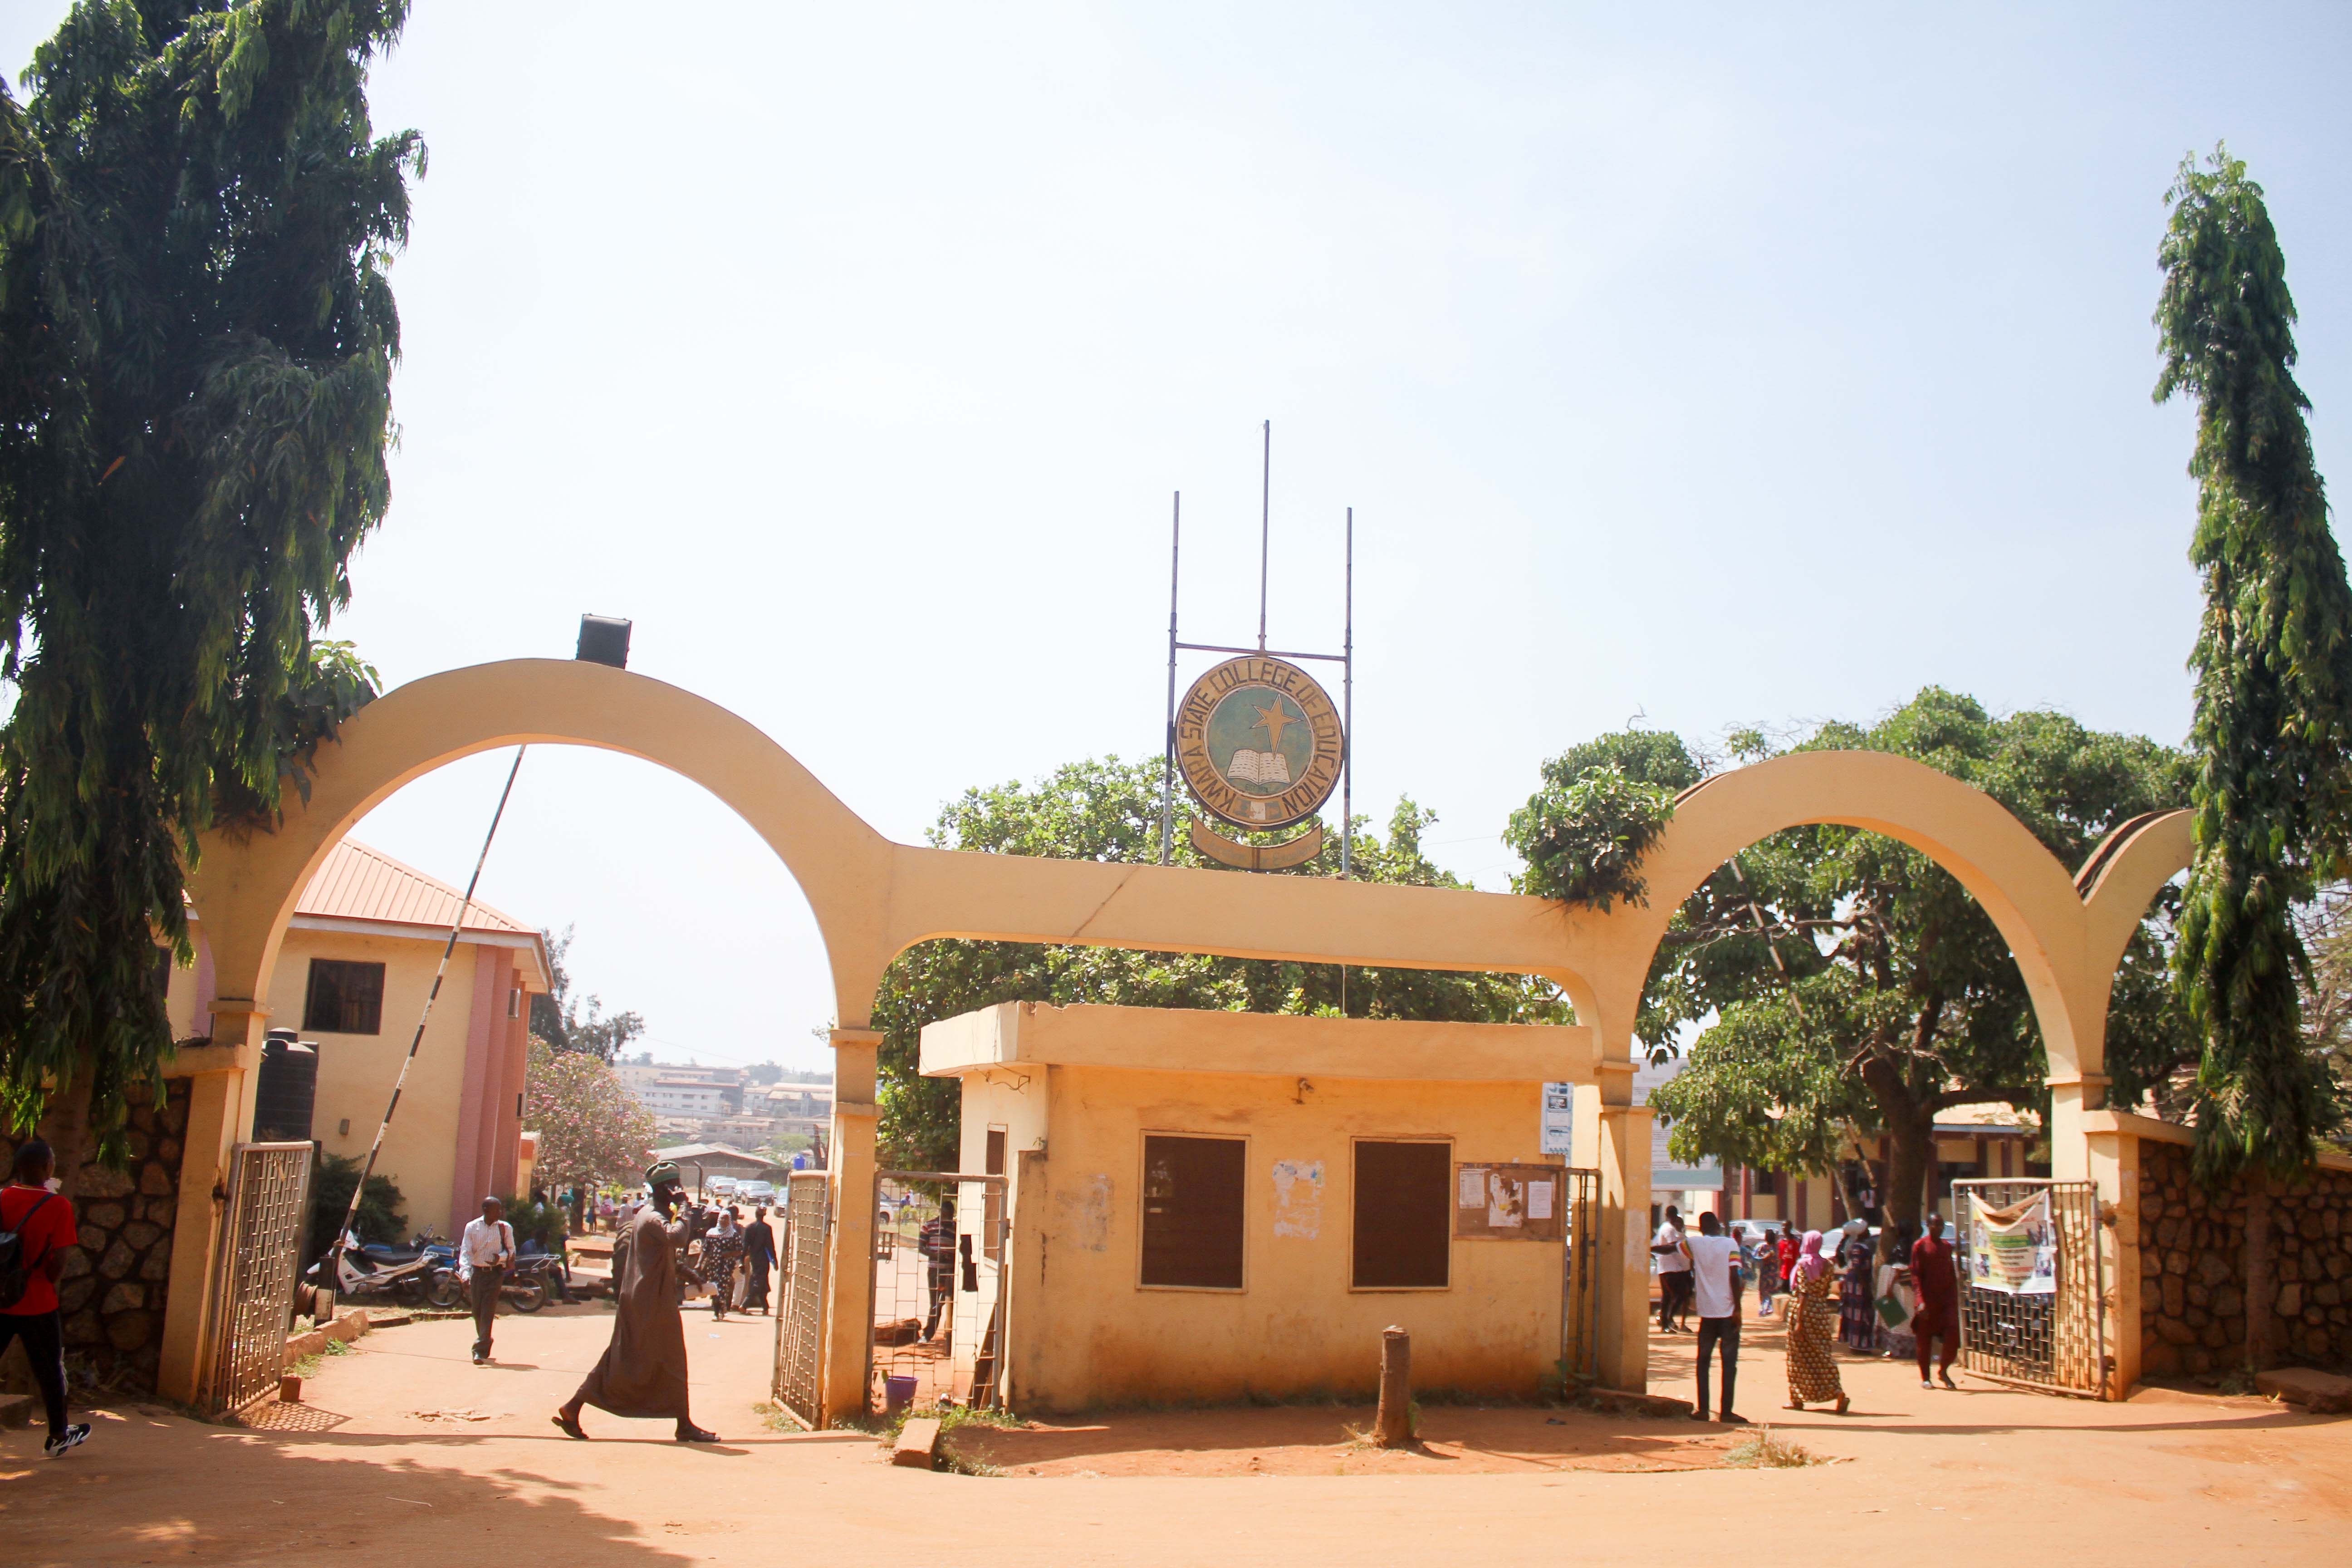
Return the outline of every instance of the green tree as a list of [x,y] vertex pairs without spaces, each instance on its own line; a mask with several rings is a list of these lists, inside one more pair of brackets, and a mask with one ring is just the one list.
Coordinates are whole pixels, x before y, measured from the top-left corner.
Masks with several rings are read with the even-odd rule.
[[2196,850],[2184,900],[2176,965],[2180,989],[2201,1037],[2195,1168],[2216,1184],[2251,1166],[2279,1175],[2302,1168],[2341,1114],[2330,1082],[2302,1040],[2297,984],[2308,963],[2293,910],[2313,896],[2315,877],[2344,861],[2352,803],[2352,600],[2304,418],[2309,403],[2294,378],[2295,310],[2284,279],[2284,258],[2260,189],[2242,163],[2218,149],[2204,169],[2187,158],[2167,199],[2172,213],[2158,255],[2165,279],[2156,315],[2163,357],[2157,400],[2184,392],[2198,399],[2197,439],[2189,468],[2200,492],[2191,552],[2207,600],[2190,663],[2197,682],[2192,745]]
[[542,930],[550,958],[551,990],[530,997],[530,1033],[557,1051],[581,1054],[608,1064],[615,1062],[624,1047],[645,1033],[643,1016],[633,1011],[604,1016],[600,995],[576,996],[565,961],[575,934],[569,925],[560,936]]
[[[1938,1110],[1987,1100],[2046,1110],[2043,1047],[2022,978],[1997,927],[1956,879],[1917,851],[1868,831],[1823,825],[1776,834],[1726,863],[1678,908],[1650,973],[1637,1030],[1657,1058],[1671,1054],[1679,1033],[1704,1022],[1681,1075],[1654,1093],[1677,1158],[1717,1157],[1740,1165],[1794,1172],[1832,1171],[1850,1137],[1885,1132],[1891,1144],[1885,1209],[1895,1223],[1919,1218]],[[1878,750],[1914,758],[1983,790],[2010,809],[2064,865],[2077,865],[2110,829],[2134,816],[2177,802],[2187,785],[2180,756],[2147,739],[2089,731],[2063,715],[2034,711],[1995,720],[1972,700],[1931,688],[1874,726],[1824,725],[1798,750]],[[2119,975],[2108,1059],[2126,1089],[2181,1059],[2187,1036],[2169,994],[2161,908],[2133,942]],[[1702,763],[1675,737],[1646,732],[1601,738],[1557,760],[1529,812],[1539,817],[1569,797],[1580,778],[1613,770],[1643,786],[1680,791],[1700,776]],[[1608,822],[1515,832],[1513,842],[1529,859],[1523,889],[1557,898],[1590,875],[1543,854],[1547,844],[1611,842]],[[1754,734],[1739,737],[1735,748],[1758,756],[1770,750]]]
[[[879,1054],[882,1158],[903,1168],[949,1169],[958,1156],[958,1088],[951,1080],[924,1079],[918,1069],[922,1026],[1000,1002],[1024,1001],[1338,1016],[1343,985],[1339,966],[1099,948],[942,939],[902,953],[884,977],[871,1016],[885,1037]],[[970,791],[945,808],[928,837],[934,846],[969,851],[1145,864],[1158,860],[1160,761],[1106,758],[1067,764],[1029,787],[1016,783]],[[1351,966],[1344,977],[1347,1016],[1542,1023],[1568,1021],[1571,1010],[1552,986],[1530,977]],[[1405,799],[1398,803],[1386,837],[1358,827],[1352,869],[1360,880],[1433,887],[1466,886],[1426,858],[1420,839],[1435,815]],[[1332,837],[1319,858],[1287,871],[1258,874],[1337,877],[1339,847]],[[1225,870],[1198,856],[1180,832],[1173,863]]]
[[373,690],[373,671],[314,633],[349,598],[348,558],[384,513],[397,320],[384,267],[409,232],[407,175],[424,163],[415,133],[371,134],[364,88],[370,62],[397,37],[404,0],[251,0],[231,7],[152,0],[83,0],[35,57],[23,105],[0,87],[0,671],[15,699],[0,739],[0,1098],[16,1126],[36,1121],[52,1087],[86,1080],[100,1157],[119,1160],[127,1096],[161,1093],[160,1062],[171,1046],[155,973],[158,942],[189,959],[182,881],[203,831],[224,821],[267,825],[289,772],[302,788],[307,752]]
[[2305,421],[2308,401],[2294,379],[2295,309],[2284,280],[2284,259],[2260,187],[2219,147],[2204,169],[2187,157],[2167,198],[2172,213],[2158,253],[2164,281],[2155,316],[2163,359],[2156,400],[2184,391],[2198,400],[2197,437],[2189,467],[2200,490],[2191,552],[2207,599],[2193,652],[2196,851],[2185,894],[2174,972],[2203,1047],[2196,1080],[2194,1172],[2210,1188],[2246,1176],[2248,1205],[2244,1238],[2249,1362],[2267,1366],[2273,1335],[2268,1205],[2272,1178],[2305,1168],[2343,1115],[2335,1080],[2305,1040],[2298,994],[2310,968],[2294,914],[2324,875],[2342,874],[2352,798],[2352,603]]
[[585,1192],[608,1184],[635,1181],[649,1160],[656,1131],[654,1117],[625,1086],[614,1068],[593,1054],[558,1050],[534,1034],[528,1045],[523,1122],[540,1134],[533,1181],[541,1188],[576,1187]]

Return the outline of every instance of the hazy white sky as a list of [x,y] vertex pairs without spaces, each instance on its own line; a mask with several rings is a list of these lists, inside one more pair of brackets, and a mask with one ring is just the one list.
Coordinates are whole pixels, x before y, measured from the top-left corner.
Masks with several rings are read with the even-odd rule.
[[[1155,753],[1161,722],[1169,491],[1186,492],[1188,635],[1238,641],[1255,630],[1258,420],[1275,421],[1273,637],[1279,647],[1338,642],[1341,508],[1358,509],[1358,806],[1382,820],[1401,791],[1438,810],[1438,858],[1496,889],[1514,868],[1496,835],[1547,754],[1634,715],[1691,733],[1879,713],[1929,682],[2177,741],[2188,720],[2189,410],[2150,405],[2161,195],[2182,153],[2226,139],[2265,184],[2288,254],[2321,464],[2342,468],[2352,372],[2352,17],[2340,5],[2095,5],[1891,14],[1885,8],[1296,5],[923,7],[709,4],[655,18],[641,6],[424,1],[373,89],[379,127],[417,126],[432,149],[412,247],[394,271],[405,329],[394,511],[357,563],[358,604],[339,622],[394,684],[446,667],[569,650],[583,609],[635,619],[635,668],[706,694],[759,723],[883,832],[911,840],[960,790],[1102,752]],[[610,1005],[640,1009],[664,1054],[818,1066],[833,1005],[807,910],[779,863],[717,802],[651,765],[572,749],[531,755],[483,887],[517,917],[577,931],[576,970]],[[358,830],[382,848],[462,882],[506,763],[480,757],[410,787]],[[26,0],[0,11],[0,68],[19,68],[66,7]]]

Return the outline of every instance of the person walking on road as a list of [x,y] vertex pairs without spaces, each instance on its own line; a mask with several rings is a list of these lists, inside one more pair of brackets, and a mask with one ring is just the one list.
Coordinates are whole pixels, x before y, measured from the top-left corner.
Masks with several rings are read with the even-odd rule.
[[1926,1217],[1923,1235],[1910,1247],[1910,1272],[1916,1305],[1911,1325],[1922,1388],[1930,1388],[1931,1341],[1941,1340],[1941,1350],[1937,1373],[1945,1389],[1958,1389],[1949,1371],[1957,1355],[1958,1294],[1953,1246],[1942,1237],[1942,1224],[1932,1211]]
[[[938,1338],[942,1313],[953,1294],[957,1237],[956,1209],[953,1198],[942,1197],[937,1217],[923,1224],[919,1232],[919,1247],[927,1262],[929,1312],[923,1336],[926,1342]],[[950,1313],[950,1329],[952,1333],[952,1317]]]
[[679,1300],[676,1251],[685,1229],[668,1218],[684,1196],[677,1165],[663,1160],[646,1172],[651,1198],[615,1243],[613,1279],[616,1309],[612,1342],[574,1395],[550,1419],[571,1438],[586,1439],[578,1419],[583,1406],[592,1405],[623,1418],[673,1418],[677,1442],[718,1442],[717,1434],[696,1426],[690,1418],[688,1363]]
[[713,1320],[723,1321],[735,1286],[735,1276],[742,1250],[742,1232],[738,1228],[732,1209],[721,1207],[717,1212],[717,1223],[702,1238],[701,1268],[711,1292]]
[[1690,1261],[1678,1207],[1669,1204],[1664,1210],[1664,1217],[1654,1237],[1651,1251],[1655,1258],[1660,1289],[1659,1330],[1665,1332],[1676,1331],[1687,1308]]
[[768,1222],[766,1206],[757,1206],[752,1223],[744,1231],[745,1256],[750,1270],[750,1284],[744,1305],[746,1310],[766,1315],[769,1309],[770,1279],[778,1261],[773,1229]]
[[477,1333],[473,1348],[473,1363],[478,1366],[490,1363],[493,1324],[507,1270],[515,1257],[515,1243],[511,1226],[504,1220],[502,1202],[494,1195],[482,1200],[480,1217],[468,1221],[460,1237],[457,1274],[468,1289]]
[[1740,1327],[1739,1314],[1743,1280],[1738,1244],[1723,1232],[1717,1217],[1711,1210],[1699,1217],[1700,1235],[1686,1237],[1685,1247],[1694,1302],[1699,1321],[1696,1351],[1696,1398],[1691,1419],[1707,1419],[1710,1361],[1719,1350],[1722,1378],[1718,1421],[1731,1425],[1747,1424],[1733,1409]]
[[71,1202],[50,1190],[55,1161],[49,1144],[36,1137],[20,1145],[15,1153],[13,1181],[0,1191],[0,1298],[15,1290],[14,1300],[0,1300],[0,1354],[15,1342],[23,1343],[29,1370],[43,1397],[49,1430],[42,1450],[46,1458],[59,1458],[89,1437],[89,1424],[68,1424],[59,1302],[56,1287],[62,1271],[65,1249],[79,1245]]
[[1789,1300],[1786,1336],[1790,1410],[1801,1409],[1808,1404],[1833,1402],[1837,1415],[1845,1414],[1849,1404],[1830,1344],[1838,1310],[1830,1295],[1835,1274],[1822,1252],[1822,1234],[1809,1230],[1801,1242],[1799,1256],[1788,1280]]

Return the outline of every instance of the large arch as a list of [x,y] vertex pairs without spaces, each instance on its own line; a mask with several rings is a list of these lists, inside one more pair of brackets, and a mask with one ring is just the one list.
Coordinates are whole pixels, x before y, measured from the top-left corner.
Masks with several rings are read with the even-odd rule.
[[189,886],[205,919],[223,1005],[265,996],[279,942],[299,895],[333,846],[364,814],[408,782],[461,757],[520,742],[584,744],[638,756],[701,784],[744,818],[785,863],[809,900],[824,943],[842,1024],[862,1027],[885,967],[895,954],[921,941],[950,936],[1185,951],[1304,961],[1549,973],[1591,995],[1576,948],[1589,920],[1566,916],[1546,900],[1475,892],[955,852],[891,842],[862,820],[776,742],[740,716],[691,693],[641,675],[572,660],[522,659],[446,671],[404,685],[362,710],[319,755],[308,801],[289,797],[276,833],[211,837]]

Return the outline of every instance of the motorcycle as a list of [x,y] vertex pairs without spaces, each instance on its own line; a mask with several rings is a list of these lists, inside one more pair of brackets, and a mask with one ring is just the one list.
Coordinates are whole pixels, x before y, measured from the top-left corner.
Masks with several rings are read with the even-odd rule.
[[[331,1288],[338,1300],[363,1294],[386,1294],[404,1304],[414,1305],[428,1300],[433,1276],[447,1244],[429,1231],[418,1235],[408,1248],[363,1242],[354,1234],[347,1232],[341,1252],[332,1251],[317,1260],[302,1275],[304,1282],[317,1289]],[[331,1261],[335,1265],[332,1280],[327,1276]]]
[[[534,1241],[526,1243],[507,1269],[500,1295],[519,1311],[530,1314],[551,1301],[568,1302],[562,1257],[548,1253]],[[436,1308],[452,1309],[467,1304],[469,1287],[457,1274],[454,1248],[447,1248],[425,1286],[425,1300]]]

